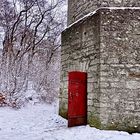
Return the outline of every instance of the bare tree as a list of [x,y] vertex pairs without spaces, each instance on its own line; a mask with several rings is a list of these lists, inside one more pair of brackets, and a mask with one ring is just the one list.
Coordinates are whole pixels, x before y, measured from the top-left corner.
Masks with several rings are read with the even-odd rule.
[[45,91],[43,98],[48,95],[49,88],[46,88],[48,82],[48,74],[49,76],[48,70],[51,71],[50,68],[52,66],[54,58],[53,57],[58,57],[57,53],[59,52],[60,43],[58,43],[60,36],[61,30],[63,29],[64,23],[62,17],[63,16],[59,17],[60,12],[60,8],[64,1],[65,0],[48,0],[50,1],[44,0],[14,0],[11,2],[7,0],[1,0],[1,11],[0,16],[1,20],[0,23],[0,27],[2,27],[4,32],[3,49],[1,67],[1,91],[8,96],[8,102],[12,103],[16,101],[20,98],[24,98],[23,91],[26,91],[28,83],[28,81],[33,81],[34,85],[37,92],[41,92],[41,90]]

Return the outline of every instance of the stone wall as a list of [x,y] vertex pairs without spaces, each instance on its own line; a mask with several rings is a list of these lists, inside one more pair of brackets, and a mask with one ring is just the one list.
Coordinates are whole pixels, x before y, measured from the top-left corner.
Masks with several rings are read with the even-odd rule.
[[92,125],[99,128],[106,129],[111,129],[126,130],[131,132],[135,130],[140,132],[140,68],[140,9],[115,9],[101,8],[92,16],[86,17],[85,19],[81,20],[69,28],[65,30],[62,34],[62,58],[61,81],[60,106],[60,115],[67,117],[67,96],[68,72],[76,70],[83,71],[88,73],[88,122]]
[[139,9],[112,10],[102,9],[100,12],[100,52],[100,62],[101,66],[100,73],[100,119],[102,123],[110,127],[114,127],[118,129],[130,129],[130,127],[139,127],[140,132],[140,121],[139,123],[140,117],[140,9]]
[[[62,33],[62,46],[61,63],[62,67],[61,72],[61,82],[60,103],[60,111],[59,111],[61,115],[66,117],[67,113],[67,106],[68,86],[67,88],[68,82],[68,72],[71,71],[80,71],[87,72],[88,74],[88,113],[90,118],[92,114],[94,109],[94,115],[99,115],[99,110],[98,112],[99,104],[99,54],[99,15],[98,13],[91,17],[87,18],[87,20],[79,23],[66,30]],[[92,100],[96,100],[93,103]]]
[[85,15],[96,10],[97,8],[104,7],[140,7],[140,1],[138,0],[68,0],[68,25],[83,17]]

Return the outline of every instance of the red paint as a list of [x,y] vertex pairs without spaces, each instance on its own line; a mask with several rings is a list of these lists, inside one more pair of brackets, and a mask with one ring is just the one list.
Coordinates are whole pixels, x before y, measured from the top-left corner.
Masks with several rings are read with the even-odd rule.
[[87,124],[87,73],[83,72],[79,72],[75,71],[73,72],[69,72],[69,76],[68,89],[68,125],[69,127],[74,126],[83,125]]

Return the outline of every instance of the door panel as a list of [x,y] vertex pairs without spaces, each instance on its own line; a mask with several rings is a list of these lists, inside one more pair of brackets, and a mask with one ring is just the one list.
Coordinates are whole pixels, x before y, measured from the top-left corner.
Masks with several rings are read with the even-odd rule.
[[75,71],[77,72],[70,72],[69,75],[68,92],[68,126],[71,127],[69,126],[83,125],[87,123],[87,74],[83,72],[79,72]]

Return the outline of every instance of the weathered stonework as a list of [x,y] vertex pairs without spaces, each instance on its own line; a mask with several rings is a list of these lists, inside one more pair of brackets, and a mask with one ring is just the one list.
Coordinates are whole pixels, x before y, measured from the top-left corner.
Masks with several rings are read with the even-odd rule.
[[131,132],[137,131],[140,132],[140,65],[140,8],[135,8],[121,9],[99,8],[94,15],[85,18],[76,23],[62,33],[62,55],[61,83],[60,102],[60,115],[67,117],[67,111],[68,77],[68,72],[76,70],[83,71],[88,73],[88,120],[89,124],[98,128],[105,129],[110,129],[125,130]]
[[99,15],[98,13],[92,17],[87,18],[87,20],[79,24],[77,24],[62,33],[62,58],[61,82],[60,103],[60,111],[59,111],[62,116],[65,116],[67,111],[67,100],[68,90],[67,92],[68,86],[67,87],[68,81],[68,71],[78,70],[79,71],[84,71],[88,72],[88,105],[89,103],[88,111],[89,117],[93,117],[92,113],[93,113],[95,117],[99,118],[99,112],[98,108],[100,107],[99,102],[100,97],[99,94],[99,77],[100,69],[99,71],[100,66],[99,57],[100,59],[99,46]]
[[[83,71],[88,73],[88,120],[89,124],[102,129],[110,129],[125,130],[131,132],[135,131],[140,132],[140,63],[140,2],[136,0],[72,0],[74,1],[69,0],[68,2],[69,6],[68,11],[68,25],[76,21],[77,22],[73,24],[62,33],[62,61],[61,82],[60,105],[60,115],[67,117],[67,104],[68,72],[76,70]],[[95,11],[96,9],[96,13],[81,19],[80,18],[89,13]],[[76,20],[80,19],[79,21]]]
[[140,108],[139,110],[140,104],[140,96],[139,98],[140,90],[140,9],[129,9],[121,10],[117,9],[112,10],[102,9],[100,12],[100,65],[100,119],[104,127],[116,127],[113,129],[117,129],[130,131],[136,129],[140,132]]
[[98,8],[103,7],[140,7],[140,1],[138,0],[68,0],[68,25],[74,22],[82,17],[87,14],[94,11]]

